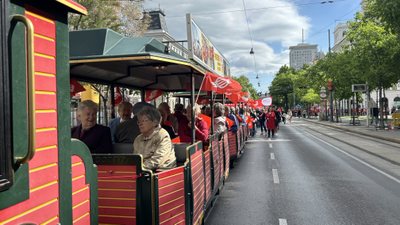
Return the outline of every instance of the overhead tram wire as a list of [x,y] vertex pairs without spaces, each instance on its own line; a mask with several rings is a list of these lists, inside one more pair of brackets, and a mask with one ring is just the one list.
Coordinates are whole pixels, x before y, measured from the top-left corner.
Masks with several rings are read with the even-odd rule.
[[[254,69],[257,75],[256,76],[257,81],[259,77],[258,76],[256,61],[256,58],[254,50],[253,40],[253,36],[251,31],[249,22],[246,7],[245,0],[242,0],[243,5],[243,9],[245,16],[245,18],[247,26],[250,39],[251,43],[251,48],[250,53],[252,56],[253,57]],[[260,86],[260,84],[258,81],[258,86]]]

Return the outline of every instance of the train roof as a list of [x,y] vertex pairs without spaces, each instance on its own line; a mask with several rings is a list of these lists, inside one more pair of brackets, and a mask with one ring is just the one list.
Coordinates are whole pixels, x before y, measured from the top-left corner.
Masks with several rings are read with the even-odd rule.
[[126,37],[116,32],[109,29],[91,29],[93,30],[74,31],[70,32],[70,76],[79,80],[93,82],[111,84],[134,88],[157,89],[168,91],[182,91],[190,89],[190,74],[195,74],[195,78],[196,88],[199,88],[205,73],[203,69],[193,64],[188,60],[173,52],[166,52],[166,47],[162,42],[150,37]]
[[55,0],[55,2],[57,2],[69,8],[69,11],[82,14],[84,15],[88,15],[87,9],[81,5],[72,0]]

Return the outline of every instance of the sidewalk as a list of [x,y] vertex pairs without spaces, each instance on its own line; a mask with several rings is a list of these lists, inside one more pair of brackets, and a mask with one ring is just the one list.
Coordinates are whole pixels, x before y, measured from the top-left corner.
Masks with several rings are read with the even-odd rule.
[[366,122],[365,120],[361,120],[359,125],[354,125],[350,124],[350,120],[348,119],[342,119],[342,121],[338,123],[334,122],[324,121],[318,121],[318,118],[312,118],[308,119],[304,119],[310,122],[317,123],[326,126],[328,126],[340,129],[346,131],[355,133],[375,138],[379,138],[379,139],[400,144],[400,129],[398,128],[391,129],[385,130],[377,130],[374,125],[367,127]]

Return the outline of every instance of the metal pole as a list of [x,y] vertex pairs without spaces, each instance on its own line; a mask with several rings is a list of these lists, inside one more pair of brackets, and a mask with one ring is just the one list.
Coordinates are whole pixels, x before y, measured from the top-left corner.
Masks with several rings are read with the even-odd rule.
[[329,53],[331,53],[331,47],[330,34],[330,29],[328,29],[328,43],[329,49],[328,47]]
[[334,89],[330,90],[330,122],[333,122],[333,90]]
[[110,96],[111,94],[110,98],[111,96],[111,117],[112,119],[116,117],[115,114],[115,93],[114,88],[115,88],[114,84],[111,84],[110,87],[111,91]]
[[192,145],[195,141],[195,114],[193,108],[194,110],[195,98],[195,79],[193,71],[193,68],[191,71],[191,98],[190,98],[192,110],[191,120],[192,138]]

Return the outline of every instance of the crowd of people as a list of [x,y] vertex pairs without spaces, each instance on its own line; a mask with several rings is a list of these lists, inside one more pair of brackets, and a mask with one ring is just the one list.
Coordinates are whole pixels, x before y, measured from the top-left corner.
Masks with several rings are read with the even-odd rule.
[[[284,115],[281,108],[270,107],[266,110],[254,110],[250,108],[229,107],[220,103],[214,103],[213,109],[208,105],[202,107],[196,103],[194,106],[189,105],[185,108],[183,104],[176,104],[173,113],[170,107],[166,102],[159,104],[157,108],[153,105],[143,102],[139,102],[134,105],[128,102],[123,102],[118,105],[118,117],[111,120],[108,127],[97,124],[97,115],[98,105],[90,100],[85,100],[80,103],[78,107],[78,119],[81,125],[71,128],[71,134],[72,138],[77,138],[84,142],[88,147],[92,154],[105,153],[112,153],[113,147],[113,143],[128,143],[132,145],[132,153],[141,154],[143,158],[144,168],[154,170],[163,170],[176,166],[173,142],[191,143],[192,139],[192,127],[194,130],[195,140],[204,142],[207,145],[212,126],[215,133],[221,134],[227,130],[231,132],[236,132],[240,126],[247,124],[250,130],[251,135],[256,134],[256,124],[260,124],[261,128],[261,134],[265,133],[269,137],[274,136]],[[290,122],[291,116],[286,119]],[[292,115],[289,109],[288,115]],[[211,125],[212,117],[214,122]]]

